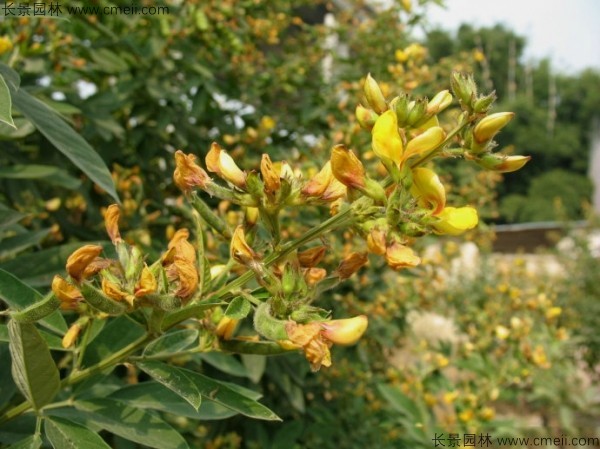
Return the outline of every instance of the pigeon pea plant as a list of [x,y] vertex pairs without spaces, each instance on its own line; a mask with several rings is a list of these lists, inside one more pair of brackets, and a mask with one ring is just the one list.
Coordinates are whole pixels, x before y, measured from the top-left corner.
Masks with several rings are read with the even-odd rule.
[[[0,422],[31,418],[33,433],[22,442],[39,448],[43,433],[54,447],[63,447],[63,441],[94,443],[96,448],[109,446],[88,428],[97,428],[150,447],[188,448],[185,438],[157,414],[146,412],[147,408],[199,419],[218,419],[238,413],[257,419],[277,420],[278,416],[257,401],[255,392],[205,376],[180,357],[217,351],[228,354],[274,355],[302,351],[313,371],[332,365],[331,346],[356,344],[368,327],[368,316],[334,319],[316,303],[320,296],[357,272],[368,260],[368,253],[381,257],[395,270],[416,267],[421,262],[413,243],[427,234],[457,235],[478,225],[477,210],[467,205],[446,205],[446,191],[431,162],[437,158],[463,158],[500,173],[519,170],[530,158],[494,153],[494,136],[513,118],[512,112],[489,114],[495,95],[479,95],[472,77],[455,72],[450,80],[454,96],[446,89],[429,100],[401,94],[388,102],[370,74],[364,82],[364,102],[356,108],[357,121],[371,134],[375,160],[361,162],[360,154],[340,144],[332,148],[329,161],[309,179],[284,161],[274,162],[264,153],[258,171],[243,171],[219,144],[213,143],[201,168],[195,155],[176,151],[174,181],[185,195],[185,210],[194,225],[192,231],[183,228],[173,232],[168,246],[157,260],[149,261],[139,248],[122,239],[119,229],[120,206],[113,204],[105,210],[105,227],[115,249],[113,258],[101,245],[84,245],[66,260],[66,277],[55,275],[51,291],[44,297],[14,278],[14,301],[9,302],[8,337],[14,383],[22,396],[4,402]],[[329,254],[325,238],[329,232],[350,231],[364,240],[364,246],[340,256]],[[288,219],[300,210],[328,207],[331,216],[294,236]],[[205,194],[239,210],[240,220],[233,225],[207,205]],[[456,98],[461,109],[454,123],[441,123],[439,116]],[[109,373],[123,365],[127,373],[119,384]],[[341,259],[332,271],[321,266],[325,257]],[[228,255],[218,251],[215,241],[228,242]],[[69,325],[59,310],[67,311]]]

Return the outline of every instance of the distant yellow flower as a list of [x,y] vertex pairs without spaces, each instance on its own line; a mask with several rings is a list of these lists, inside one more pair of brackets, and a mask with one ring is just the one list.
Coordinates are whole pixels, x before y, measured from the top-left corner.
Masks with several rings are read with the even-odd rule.
[[5,35],[0,37],[0,55],[9,51],[13,49],[13,44],[11,40],[8,36]]
[[116,204],[111,204],[107,209],[104,215],[105,225],[108,234],[114,245],[123,241],[120,235],[119,228],[118,224],[120,216],[120,207]]

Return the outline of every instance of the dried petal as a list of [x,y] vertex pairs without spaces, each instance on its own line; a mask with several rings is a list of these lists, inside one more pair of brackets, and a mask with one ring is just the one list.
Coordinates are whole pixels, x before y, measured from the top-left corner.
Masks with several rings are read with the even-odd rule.
[[83,278],[84,271],[88,266],[103,250],[101,246],[97,245],[85,245],[72,253],[67,260],[66,266],[66,270],[71,277],[79,283]]

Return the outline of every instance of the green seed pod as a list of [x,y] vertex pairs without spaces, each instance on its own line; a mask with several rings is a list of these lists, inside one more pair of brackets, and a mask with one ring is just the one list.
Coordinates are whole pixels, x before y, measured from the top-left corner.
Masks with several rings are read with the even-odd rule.
[[116,301],[104,295],[102,291],[87,283],[83,283],[80,288],[80,290],[87,303],[99,311],[111,315],[120,315],[124,313],[126,309],[126,305]]
[[181,299],[173,295],[167,295],[151,294],[145,296],[145,299],[149,301],[153,305],[164,311],[171,311],[180,309],[182,305]]
[[49,315],[60,307],[61,302],[53,292],[49,292],[44,298],[22,310],[11,313],[11,317],[16,321],[23,323],[30,323],[35,322]]
[[259,305],[255,311],[254,316],[254,328],[259,334],[271,340],[285,340],[289,338],[285,329],[286,321],[277,319],[272,316],[270,303],[266,302]]

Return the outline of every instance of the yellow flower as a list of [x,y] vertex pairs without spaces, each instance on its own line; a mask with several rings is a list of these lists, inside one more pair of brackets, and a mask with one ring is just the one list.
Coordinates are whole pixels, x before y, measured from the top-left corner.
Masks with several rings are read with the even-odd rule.
[[83,298],[81,292],[73,285],[69,283],[59,275],[55,275],[52,282],[51,288],[53,292],[56,296],[61,302],[61,309],[73,309]]
[[467,230],[474,228],[478,222],[478,217],[476,209],[468,206],[459,208],[451,207],[446,207],[437,215],[438,221],[432,224],[437,234],[458,235]]
[[111,204],[107,209],[104,215],[105,225],[108,234],[113,244],[116,244],[122,242],[119,230],[118,224],[120,216],[120,207],[116,204]]
[[293,321],[289,321],[286,325],[286,330],[289,340],[293,345],[286,344],[291,347],[298,346],[302,348],[306,358],[310,364],[312,371],[318,371],[322,365],[326,367],[332,366],[330,348],[333,344],[321,335],[321,324],[317,322],[313,322],[306,324],[299,324]]
[[127,300],[130,295],[129,293],[121,289],[121,286],[105,278],[102,279],[101,287],[104,294],[110,298],[118,301]]
[[217,143],[212,143],[211,148],[206,157],[206,165],[208,170],[215,173],[223,179],[241,189],[246,188],[246,173],[239,168],[231,156],[226,153]]
[[422,207],[432,210],[433,215],[439,214],[444,209],[446,201],[445,189],[439,178],[435,172],[429,169],[421,167],[419,167],[412,170],[413,178],[413,183],[411,187],[411,193],[419,202]]
[[66,266],[66,270],[71,277],[78,282],[79,282],[83,279],[85,270],[99,255],[103,250],[101,246],[97,245],[85,245],[72,253],[67,260]]
[[377,119],[372,130],[372,148],[376,155],[381,159],[394,162],[395,164],[400,165],[403,155],[403,147],[402,140],[399,133],[396,113],[392,110],[388,110]]
[[515,114],[512,112],[501,112],[499,113],[491,114],[485,117],[478,123],[473,130],[473,136],[476,142],[480,144],[490,141],[498,132],[512,120]]
[[246,240],[243,226],[239,225],[235,230],[232,237],[230,247],[230,254],[232,259],[241,264],[246,265],[258,259],[258,255],[248,244]]
[[475,159],[476,163],[485,169],[502,173],[507,173],[516,171],[522,168],[531,158],[531,156],[514,155],[510,156],[494,153],[485,153],[479,159]]
[[495,329],[495,333],[497,338],[501,340],[506,340],[510,335],[510,330],[504,326],[500,325],[497,325]]
[[375,254],[382,255],[386,253],[386,233],[378,229],[372,229],[367,238],[367,246],[370,252]]
[[64,336],[61,342],[62,347],[66,349],[72,347],[75,342],[81,331],[81,327],[78,323],[74,323],[68,330]]
[[368,319],[366,315],[360,315],[352,318],[333,320],[322,323],[322,329],[321,334],[328,340],[335,344],[342,345],[353,345],[362,337],[368,326]]
[[319,282],[326,277],[327,271],[322,268],[312,267],[307,269],[304,273],[304,278],[309,286],[313,286]]
[[373,77],[369,74],[368,74],[364,84],[364,90],[365,96],[369,105],[374,111],[378,113],[382,113],[388,109],[386,101],[384,96],[380,87]]
[[232,338],[235,331],[239,323],[239,320],[230,318],[231,317],[224,316],[219,322],[217,326],[215,331],[215,335],[225,340],[229,340]]
[[171,278],[176,278],[179,282],[179,286],[174,295],[182,299],[187,299],[194,294],[198,286],[199,279],[197,269],[195,264],[183,259],[177,259],[168,267],[167,272]]
[[406,160],[414,156],[421,155],[428,152],[436,147],[444,141],[445,137],[445,133],[441,127],[438,126],[429,128],[421,134],[409,141],[404,152],[402,159]]
[[332,149],[331,162],[331,170],[336,179],[346,186],[353,188],[361,189],[365,187],[366,179],[365,171],[363,165],[353,152],[349,150],[343,145],[337,145]]
[[195,163],[196,156],[192,154],[185,155],[180,149],[175,153],[176,167],[174,174],[174,181],[177,187],[185,193],[189,193],[196,186],[202,188],[211,180],[207,173],[199,166]]
[[280,174],[274,169],[273,164],[270,158],[267,154],[263,154],[260,167],[261,173],[265,188],[265,192],[269,194],[273,194],[279,190],[281,186]]
[[156,279],[148,267],[145,265],[141,273],[140,278],[135,288],[135,297],[140,297],[156,292],[158,284]]
[[394,242],[386,248],[385,258],[387,263],[392,269],[397,270],[414,267],[420,264],[421,260],[410,247],[401,244],[397,242]]

